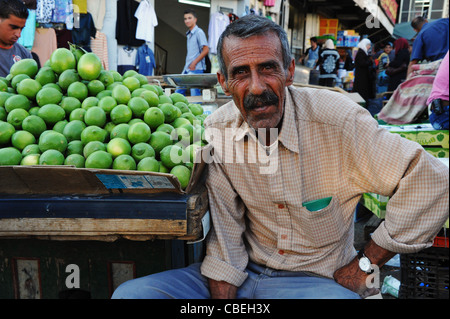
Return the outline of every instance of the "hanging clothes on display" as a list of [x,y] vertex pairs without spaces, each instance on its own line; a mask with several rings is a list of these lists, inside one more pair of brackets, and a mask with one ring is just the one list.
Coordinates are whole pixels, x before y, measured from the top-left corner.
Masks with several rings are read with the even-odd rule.
[[31,51],[37,54],[39,58],[41,66],[45,64],[45,63],[50,57],[53,51],[57,49],[57,43],[55,30],[52,28],[37,28],[35,34],[35,38],[33,47]]
[[272,7],[276,5],[275,4],[276,0],[265,0],[264,2],[264,6]]
[[100,31],[105,34],[107,39],[108,53],[108,58],[109,70],[117,71],[117,41],[115,35],[117,19],[117,1],[112,1],[108,0],[105,4],[105,17],[103,23],[103,27]]
[[117,0],[117,14],[116,33],[116,37],[118,44],[122,45],[126,45],[138,47],[146,42],[143,40],[136,39],[136,32],[138,20],[135,16],[136,11],[140,3],[133,0]]
[[[78,23],[75,23],[72,31],[72,35],[73,43],[78,45],[82,47],[88,51],[91,51],[90,45],[90,41],[91,37],[95,37],[96,31],[92,17],[90,13],[84,14],[79,14],[79,19]],[[75,27],[79,24],[79,28]]]
[[106,11],[106,0],[89,0],[87,3],[87,10],[91,15],[93,19],[95,27],[98,30],[102,30]]
[[136,64],[137,69],[140,74],[148,76],[152,76],[153,75],[153,71],[156,66],[155,59],[153,51],[149,48],[147,44],[143,44],[143,45],[139,47],[137,51]]
[[216,12],[211,16],[208,30],[209,40],[209,45],[208,45],[210,49],[209,53],[212,54],[217,54],[217,47],[218,41],[220,36],[228,25],[230,24],[230,20],[229,17],[221,12]]
[[138,39],[144,40],[147,42],[154,42],[154,29],[158,24],[157,16],[153,7],[148,0],[144,0],[140,2],[140,3],[134,15],[138,20],[136,29],[136,33],[135,37]]
[[67,42],[73,43],[72,34],[71,30],[65,29],[59,29],[61,30],[56,29],[55,32],[56,32],[57,42],[57,47],[59,48],[63,48],[70,49],[69,43]]
[[36,13],[36,22],[39,23],[49,23],[51,22],[53,17],[53,13],[55,9],[55,0],[37,0]]
[[136,65],[137,49],[132,48],[130,47],[119,45],[118,48],[118,52],[117,56],[118,58],[117,65],[118,63],[117,70],[122,76],[126,71],[131,70],[136,70]]
[[26,48],[30,50],[33,46],[36,28],[36,10],[32,10],[28,9],[28,13],[29,13],[25,26],[22,30],[21,35],[17,42],[22,45]]
[[52,22],[57,23],[66,23],[70,24],[71,23],[67,21],[71,18],[73,19],[73,9],[72,0],[55,0],[55,8],[53,13]]
[[[87,0],[73,0],[74,12],[82,14],[84,14],[88,13],[87,8]],[[92,0],[88,0],[90,1]]]
[[100,59],[102,63],[104,69],[107,70],[109,69],[108,57],[108,53],[107,38],[105,34],[98,31],[97,30],[95,38],[91,37],[91,48],[92,52],[96,54]]

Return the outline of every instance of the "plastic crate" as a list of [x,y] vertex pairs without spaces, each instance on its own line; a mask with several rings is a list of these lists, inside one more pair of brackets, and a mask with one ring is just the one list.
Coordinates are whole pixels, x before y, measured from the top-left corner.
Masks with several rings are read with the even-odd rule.
[[399,294],[399,298],[404,299],[449,299],[449,249],[441,247],[431,247],[414,254],[400,254],[401,268],[401,284]]

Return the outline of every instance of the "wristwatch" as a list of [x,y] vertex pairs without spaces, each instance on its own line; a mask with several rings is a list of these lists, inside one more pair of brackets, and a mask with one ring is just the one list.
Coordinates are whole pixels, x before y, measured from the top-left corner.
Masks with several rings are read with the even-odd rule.
[[372,264],[370,260],[364,253],[364,249],[362,249],[358,252],[358,256],[357,257],[359,261],[359,268],[364,272],[368,274],[372,274],[374,271]]

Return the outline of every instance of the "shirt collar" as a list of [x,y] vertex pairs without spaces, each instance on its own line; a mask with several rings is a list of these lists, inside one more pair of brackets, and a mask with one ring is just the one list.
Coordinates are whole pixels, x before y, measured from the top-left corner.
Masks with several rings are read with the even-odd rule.
[[188,30],[186,33],[186,35],[193,34],[195,34],[199,28],[197,24],[192,30]]
[[[299,154],[298,135],[294,105],[291,95],[287,87],[286,89],[286,95],[285,108],[283,117],[282,121],[282,128],[280,133],[278,137],[278,141],[290,150]],[[242,116],[238,110],[239,115],[242,121],[238,131],[236,132],[235,139],[236,142],[241,140],[247,135],[256,141],[255,131],[249,126],[247,122],[242,119]]]

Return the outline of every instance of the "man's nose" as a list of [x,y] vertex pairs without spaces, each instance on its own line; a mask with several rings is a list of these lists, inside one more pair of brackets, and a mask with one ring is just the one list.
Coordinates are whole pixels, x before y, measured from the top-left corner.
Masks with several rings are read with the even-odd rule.
[[251,81],[249,89],[250,93],[254,94],[255,95],[260,95],[264,92],[266,88],[266,84],[260,74],[255,70],[254,69],[251,73]]

